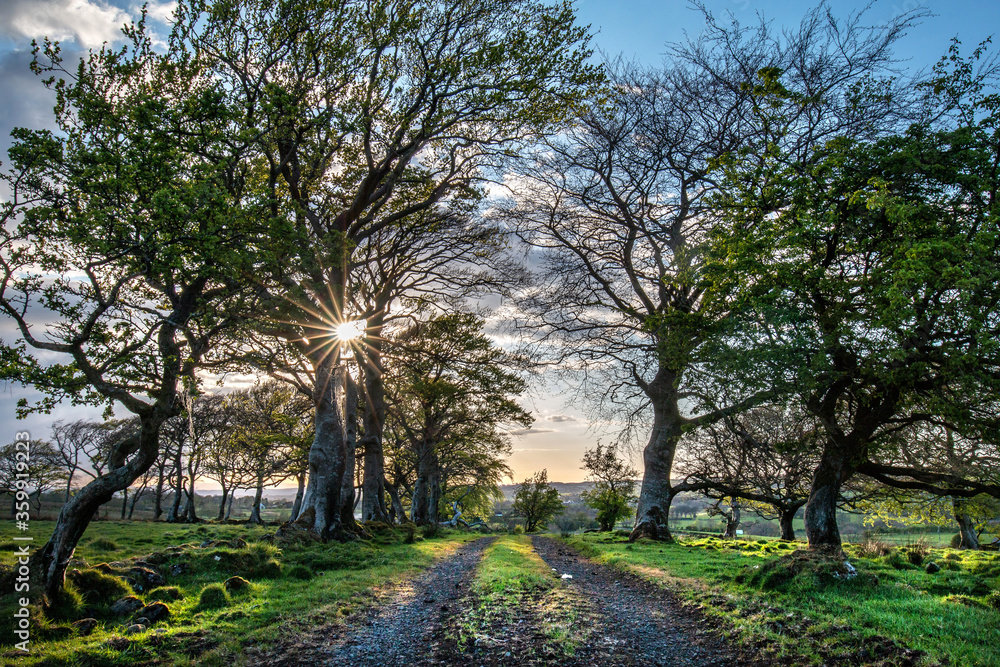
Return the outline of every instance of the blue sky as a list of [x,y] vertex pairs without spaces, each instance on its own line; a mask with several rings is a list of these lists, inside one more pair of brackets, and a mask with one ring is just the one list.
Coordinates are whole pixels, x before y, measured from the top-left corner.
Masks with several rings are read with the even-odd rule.
[[[47,35],[61,39],[68,60],[79,51],[121,38],[117,27],[130,16],[136,16],[141,3],[128,0],[0,0],[0,154],[5,157],[9,132],[14,126],[45,127],[51,111],[52,97],[28,70],[30,41]],[[697,35],[703,28],[703,17],[682,0],[636,1],[579,0],[577,4],[580,22],[591,25],[595,33],[593,45],[609,55],[621,55],[652,66],[662,62],[667,43]],[[526,403],[539,418],[532,429],[515,443],[511,462],[518,480],[545,466],[551,480],[578,481],[585,475],[579,468],[583,450],[593,445],[601,434],[588,419],[585,407],[568,395],[559,396],[552,386],[535,388],[534,398]],[[865,24],[884,25],[903,12],[924,9],[932,14],[900,42],[896,51],[911,69],[928,68],[944,54],[952,38],[958,36],[969,49],[1000,28],[1000,2],[993,0],[886,0],[875,2],[865,15]],[[759,14],[777,25],[795,26],[812,3],[771,0],[705,0],[705,6],[721,20],[730,14],[743,25],[757,23]],[[0,385],[0,421],[10,433],[0,432],[0,441],[12,440],[16,431],[29,430],[34,437],[48,437],[48,425],[55,420],[98,416],[98,411],[62,407],[52,416],[35,416],[19,424],[14,421],[14,405],[18,398],[32,395],[21,387]],[[847,0],[834,0],[828,3],[838,17],[857,11],[866,3]],[[159,18],[168,17],[172,2],[150,0],[150,15]],[[0,320],[0,337],[11,341],[13,333],[10,321]],[[606,442],[614,436],[605,430],[603,437]]]

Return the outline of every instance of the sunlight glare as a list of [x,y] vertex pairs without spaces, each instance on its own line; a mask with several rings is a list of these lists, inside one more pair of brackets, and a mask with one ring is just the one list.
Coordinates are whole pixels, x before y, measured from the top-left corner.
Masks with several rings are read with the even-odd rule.
[[338,340],[345,342],[360,338],[365,334],[366,322],[362,320],[357,321],[350,321],[344,322],[338,325],[335,330],[335,334]]

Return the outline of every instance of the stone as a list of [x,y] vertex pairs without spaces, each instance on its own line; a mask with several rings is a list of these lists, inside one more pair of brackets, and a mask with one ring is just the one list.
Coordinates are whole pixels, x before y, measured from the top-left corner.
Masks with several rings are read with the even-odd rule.
[[935,574],[941,570],[940,566],[934,562],[929,562],[925,568],[925,572],[929,574]]
[[84,636],[88,636],[96,629],[100,622],[93,618],[84,618],[72,623],[72,627],[76,630],[79,635]]
[[[161,602],[155,602],[140,609],[137,613],[137,617],[142,617],[148,619],[150,625],[166,618],[170,615],[169,607]],[[137,618],[136,622],[139,622]]]
[[169,573],[170,571],[170,576],[174,577],[182,575],[190,570],[190,563],[177,563],[170,566]]
[[144,592],[163,585],[167,582],[163,576],[148,567],[136,566],[131,568],[126,572],[125,577],[136,592]]
[[145,631],[149,628],[147,626],[139,623],[128,625],[124,632],[125,635],[131,635],[140,633]]
[[129,615],[142,608],[143,608],[144,604],[140,599],[134,596],[128,596],[115,602],[110,609],[111,613],[115,615]]

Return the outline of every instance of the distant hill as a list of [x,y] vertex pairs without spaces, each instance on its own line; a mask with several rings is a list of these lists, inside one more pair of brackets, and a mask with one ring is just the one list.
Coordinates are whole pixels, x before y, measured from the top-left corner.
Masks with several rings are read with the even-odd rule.
[[[578,497],[584,491],[588,490],[593,487],[593,482],[577,482],[573,483],[557,482],[550,482],[551,485],[558,490],[561,496],[567,497]],[[513,500],[514,496],[519,485],[503,485],[500,487],[506,500]]]

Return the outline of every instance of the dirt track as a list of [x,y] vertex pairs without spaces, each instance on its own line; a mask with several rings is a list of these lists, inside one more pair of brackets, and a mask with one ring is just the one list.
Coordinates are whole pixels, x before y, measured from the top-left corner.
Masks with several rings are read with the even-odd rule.
[[[671,665],[686,667],[726,667],[738,665],[733,652],[697,611],[685,608],[663,589],[622,572],[590,562],[558,540],[536,536],[532,544],[541,557],[558,572],[574,575],[559,588],[522,599],[516,608],[506,610],[491,627],[484,628],[477,639],[458,645],[458,625],[477,604],[468,591],[476,568],[491,537],[468,543],[421,575],[391,592],[379,605],[346,624],[334,626],[301,641],[291,642],[259,664],[383,667],[420,667],[430,665],[480,666],[488,665],[609,667]],[[551,631],[561,623],[559,633]]]

